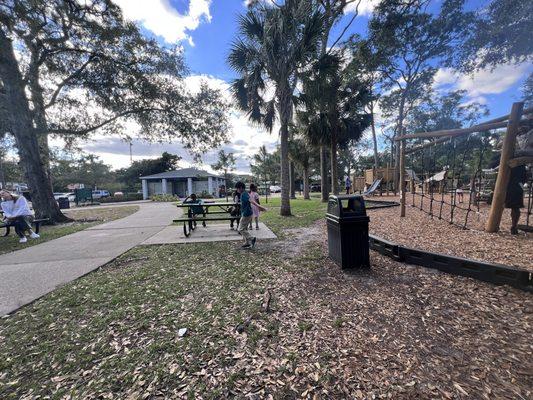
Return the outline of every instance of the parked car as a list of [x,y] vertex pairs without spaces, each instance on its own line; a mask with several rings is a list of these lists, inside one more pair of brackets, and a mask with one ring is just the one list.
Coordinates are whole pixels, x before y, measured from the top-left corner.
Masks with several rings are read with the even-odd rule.
[[92,194],[93,198],[93,199],[97,199],[109,197],[110,195],[109,191],[105,190],[93,190]]
[[54,194],[53,192],[54,198],[56,201],[60,199],[58,198],[64,197],[68,197],[68,198],[70,202],[74,202],[75,200],[75,194],[71,192],[65,193],[59,193],[55,192]]
[[124,193],[120,191],[118,191],[114,193],[114,197],[123,197],[124,195]]
[[281,193],[281,187],[276,185],[273,185],[269,187],[271,193]]
[[321,185],[318,183],[312,183],[310,186],[310,191],[313,192],[320,192],[321,190]]

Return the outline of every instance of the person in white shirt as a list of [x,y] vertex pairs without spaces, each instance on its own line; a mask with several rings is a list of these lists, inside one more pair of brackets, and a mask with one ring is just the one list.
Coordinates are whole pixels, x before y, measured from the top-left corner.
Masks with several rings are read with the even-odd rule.
[[27,201],[24,196],[18,196],[5,190],[0,190],[0,196],[3,200],[0,206],[4,214],[4,219],[11,225],[15,227],[15,231],[20,238],[19,242],[22,243],[28,242],[24,232],[29,232],[32,239],[36,239],[41,237],[33,231],[29,222],[32,215]]

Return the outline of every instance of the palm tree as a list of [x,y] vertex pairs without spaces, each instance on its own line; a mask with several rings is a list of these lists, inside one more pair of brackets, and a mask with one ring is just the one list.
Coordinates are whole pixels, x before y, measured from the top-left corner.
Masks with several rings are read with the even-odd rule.
[[228,197],[227,193],[229,192],[227,187],[228,183],[228,172],[232,171],[235,167],[236,160],[233,153],[226,153],[223,149],[218,152],[218,161],[210,166],[216,171],[224,171],[225,186],[225,190],[226,200],[227,202]]
[[371,116],[365,112],[364,107],[370,99],[370,91],[362,82],[352,75],[347,75],[342,67],[342,59],[339,54],[332,52],[320,58],[312,67],[303,80],[303,92],[299,99],[303,107],[298,114],[300,120],[306,127],[306,136],[313,145],[329,145],[330,153],[332,184],[332,193],[339,194],[338,163],[338,148],[351,142],[359,140],[366,128],[370,125]]
[[294,137],[289,143],[289,155],[290,159],[302,169],[303,175],[303,187],[304,199],[310,200],[309,179],[309,173],[311,164],[313,157],[314,152],[310,145],[301,137]]
[[259,148],[258,153],[254,154],[251,158],[252,163],[250,165],[251,172],[256,177],[263,180],[265,188],[265,201],[268,202],[268,182],[272,185],[276,185],[278,177],[280,176],[279,150],[272,153],[268,152],[265,145],[264,145]]
[[238,18],[238,38],[233,42],[228,59],[229,64],[240,76],[232,83],[232,91],[238,106],[248,113],[249,119],[272,130],[277,115],[280,125],[281,179],[282,192],[280,214],[286,216],[291,215],[290,198],[288,143],[288,132],[293,113],[293,99],[299,71],[312,62],[317,50],[323,27],[323,18],[309,0],[287,0],[281,5],[272,5],[261,3],[248,9],[249,10]]

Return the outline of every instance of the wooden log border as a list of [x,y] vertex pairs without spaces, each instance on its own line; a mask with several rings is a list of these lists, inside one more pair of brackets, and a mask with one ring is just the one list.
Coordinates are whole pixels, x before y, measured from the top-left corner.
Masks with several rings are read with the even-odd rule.
[[463,276],[498,285],[508,285],[528,292],[533,293],[533,273],[521,269],[500,264],[490,263],[458,257],[411,248],[402,246],[374,235],[369,235],[369,240],[370,248],[380,253],[397,261],[439,270],[440,271],[454,275]]

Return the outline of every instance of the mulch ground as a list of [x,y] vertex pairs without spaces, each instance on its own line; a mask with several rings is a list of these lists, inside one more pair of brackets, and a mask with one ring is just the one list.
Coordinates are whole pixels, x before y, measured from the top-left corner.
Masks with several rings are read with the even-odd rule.
[[[444,205],[441,213],[440,202],[435,201],[433,205],[433,218],[419,208],[421,199],[417,197],[415,203],[416,207],[412,207],[412,197],[407,195],[406,218],[399,218],[399,207],[369,210],[370,222],[370,232],[391,241],[410,247],[483,261],[497,263],[527,269],[533,272],[533,234],[521,232],[517,235],[510,235],[510,213],[507,208],[503,214],[500,232],[496,233],[487,233],[483,231],[489,210],[489,206],[481,203],[479,213],[476,208],[469,214],[467,230],[449,223],[451,207]],[[454,212],[454,221],[463,224],[466,216],[466,212],[457,208]],[[397,200],[396,197],[371,197],[376,200]],[[429,211],[430,201],[424,198],[423,209]],[[525,224],[525,208],[520,222]],[[439,213],[443,219],[438,219]]]
[[[262,350],[262,360],[272,367],[287,366],[288,371],[281,380],[289,384],[290,393],[312,398],[378,398],[411,399],[447,398],[526,399],[533,395],[533,364],[531,336],[533,332],[533,298],[530,294],[507,287],[499,287],[477,281],[398,263],[371,251],[372,270],[360,272],[343,272],[328,259],[324,225],[320,223],[315,227],[324,239],[307,247],[306,252],[288,259],[286,263],[297,263],[300,268],[288,268],[278,275],[272,290],[274,298],[272,319],[279,324],[279,344]],[[248,376],[253,376],[257,366],[253,352],[241,362]],[[243,383],[243,389],[266,383],[264,375]],[[291,354],[298,354],[298,362],[291,363]],[[291,248],[290,242],[283,247]],[[270,382],[280,381],[273,377]]]

